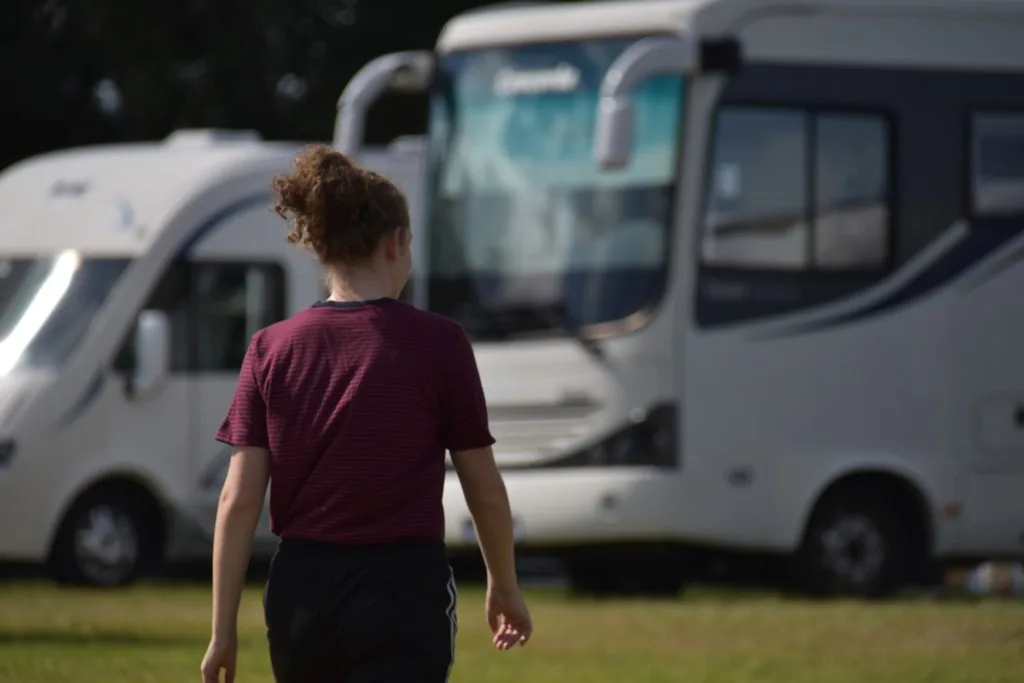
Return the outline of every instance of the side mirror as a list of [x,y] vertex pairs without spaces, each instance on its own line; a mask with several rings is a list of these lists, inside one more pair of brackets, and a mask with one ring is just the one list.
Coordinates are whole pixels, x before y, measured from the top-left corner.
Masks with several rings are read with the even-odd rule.
[[134,342],[135,368],[131,383],[133,396],[137,398],[146,396],[158,389],[169,373],[171,336],[169,319],[164,312],[156,310],[145,310],[140,313],[136,328]]
[[633,110],[630,98],[632,91],[640,84],[652,76],[673,73],[685,73],[695,66],[696,59],[692,42],[681,38],[647,38],[639,41],[625,50],[606,72],[600,90],[596,123],[594,156],[596,164],[603,170],[619,170],[628,165],[632,153]]
[[595,158],[598,165],[602,170],[618,170],[626,167],[631,159],[633,123],[633,107],[626,97],[601,97],[598,106],[598,112],[595,133]]

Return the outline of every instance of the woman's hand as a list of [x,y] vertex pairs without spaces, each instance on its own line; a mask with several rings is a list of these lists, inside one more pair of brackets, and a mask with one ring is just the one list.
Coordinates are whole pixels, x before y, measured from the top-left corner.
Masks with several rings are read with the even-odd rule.
[[232,636],[226,639],[212,638],[201,665],[202,679],[203,683],[221,683],[220,672],[224,672],[223,683],[233,683],[235,678],[237,654],[237,636]]
[[516,645],[525,645],[531,637],[533,630],[532,619],[521,593],[518,587],[506,589],[488,586],[486,601],[486,618],[494,636],[493,641],[495,647],[500,650],[507,650]]

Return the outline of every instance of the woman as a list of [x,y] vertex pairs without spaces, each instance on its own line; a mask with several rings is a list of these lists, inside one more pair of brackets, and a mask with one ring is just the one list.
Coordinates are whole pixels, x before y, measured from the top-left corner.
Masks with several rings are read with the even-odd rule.
[[213,554],[213,635],[201,669],[205,683],[234,679],[238,609],[254,533],[269,483],[271,530],[282,539],[268,575],[264,606],[272,666],[277,683],[359,682],[444,683],[452,667],[456,626],[456,588],[445,553],[442,501],[445,450],[450,452],[476,527],[488,574],[485,614],[498,650],[527,642],[533,628],[516,579],[509,500],[494,460],[483,392],[471,347],[463,330],[452,321],[396,301],[411,271],[409,213],[404,195],[390,180],[359,167],[338,152],[317,145],[296,156],[291,174],[274,178],[277,213],[290,220],[289,242],[313,250],[329,276],[330,298],[254,334],[243,362],[234,399],[216,438],[234,448],[218,509]]

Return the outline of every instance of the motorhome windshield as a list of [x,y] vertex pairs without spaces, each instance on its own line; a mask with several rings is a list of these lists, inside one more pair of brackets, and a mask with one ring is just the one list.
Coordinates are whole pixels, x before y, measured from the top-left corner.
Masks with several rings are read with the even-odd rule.
[[[431,117],[429,307],[460,322],[477,340],[555,331],[623,320],[655,303],[665,289],[670,218],[684,89],[682,76],[656,77],[645,82],[634,92],[634,147],[631,164],[621,171],[602,172],[593,161],[593,139],[599,87],[608,67],[636,38],[484,49],[450,54],[442,59],[438,89],[433,96]],[[559,308],[557,316],[536,313]]]
[[72,352],[128,263],[126,259],[83,259],[77,252],[67,251],[58,255],[34,258],[0,258],[0,375],[21,367],[59,367]]

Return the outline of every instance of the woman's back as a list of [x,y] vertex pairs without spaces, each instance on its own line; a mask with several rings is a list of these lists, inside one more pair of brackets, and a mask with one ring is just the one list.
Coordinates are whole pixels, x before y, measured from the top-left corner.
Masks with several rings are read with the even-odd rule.
[[271,528],[281,539],[263,594],[271,663],[277,683],[356,681],[441,683],[448,680],[455,649],[457,589],[445,552],[443,511],[444,455],[448,450],[475,523],[488,573],[486,613],[498,650],[525,643],[533,629],[516,577],[511,515],[507,493],[494,459],[482,386],[469,339],[457,323],[396,301],[413,267],[407,200],[395,184],[325,147],[313,146],[295,157],[292,172],[274,178],[275,210],[289,221],[288,241],[314,251],[329,280],[331,298],[255,334],[244,357],[234,398],[216,438],[234,448],[222,491],[215,530],[213,636],[202,667],[205,682],[214,683],[223,669],[232,679],[237,655],[237,617],[253,535],[269,486]]
[[[252,383],[249,391],[240,391],[217,437],[224,442],[267,447],[271,454],[271,530],[281,537],[345,544],[375,544],[403,540],[443,540],[444,451],[493,444],[487,425],[486,409],[478,378],[470,344],[461,329],[450,321],[389,298],[365,302],[322,302],[255,334],[241,374],[242,382]],[[265,424],[265,433],[253,433],[253,425]],[[263,413],[265,419],[252,419],[254,413]]]

